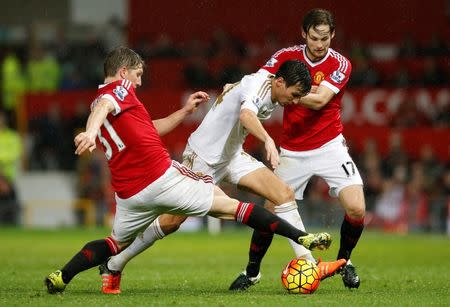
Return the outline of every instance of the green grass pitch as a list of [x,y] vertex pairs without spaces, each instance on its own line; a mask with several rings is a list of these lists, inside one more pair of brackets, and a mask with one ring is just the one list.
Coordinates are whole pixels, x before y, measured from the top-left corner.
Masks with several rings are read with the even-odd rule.
[[[244,267],[247,259],[248,243],[251,233],[248,229],[226,230],[215,237],[206,233],[177,233],[158,242],[150,249],[129,264],[122,278],[122,294],[117,296],[103,295],[100,291],[100,279],[97,268],[81,273],[71,282],[63,295],[48,295],[42,281],[48,273],[61,267],[88,241],[104,237],[110,233],[108,229],[27,230],[10,228],[0,228],[0,306],[163,306],[173,305],[186,306],[295,306],[303,305],[312,306],[450,306],[450,238],[437,235],[396,235],[373,232],[365,232],[352,258],[362,279],[360,289],[350,290],[344,288],[340,275],[324,281],[313,295],[289,295],[282,286],[279,278],[283,268],[294,255],[285,239],[279,237],[275,238],[262,267],[263,278],[261,283],[242,293],[231,292],[227,290],[230,283]],[[329,251],[313,253],[325,259],[334,259],[338,248],[338,232],[332,232],[335,241]]]

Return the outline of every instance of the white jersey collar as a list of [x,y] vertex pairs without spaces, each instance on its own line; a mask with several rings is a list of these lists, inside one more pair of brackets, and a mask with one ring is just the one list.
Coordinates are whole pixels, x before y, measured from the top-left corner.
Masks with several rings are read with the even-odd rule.
[[315,62],[312,62],[307,56],[306,50],[307,46],[305,44],[305,48],[303,49],[303,53],[305,61],[312,67],[319,65],[325,61],[326,61],[329,56],[331,52],[331,48],[328,48],[327,54],[319,61]]

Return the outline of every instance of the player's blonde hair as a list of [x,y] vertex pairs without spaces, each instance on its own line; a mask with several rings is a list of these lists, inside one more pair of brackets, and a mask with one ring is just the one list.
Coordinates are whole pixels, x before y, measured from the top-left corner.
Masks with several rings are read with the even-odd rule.
[[135,69],[139,67],[139,65],[146,66],[141,56],[131,49],[124,46],[119,46],[110,52],[107,56],[104,63],[104,73],[105,77],[110,77],[114,76],[121,67],[125,67],[128,69]]

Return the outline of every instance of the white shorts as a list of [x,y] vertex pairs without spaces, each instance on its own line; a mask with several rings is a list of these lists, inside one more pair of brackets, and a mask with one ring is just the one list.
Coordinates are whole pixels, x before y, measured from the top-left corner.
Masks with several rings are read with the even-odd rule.
[[349,154],[344,137],[340,134],[335,138],[317,149],[306,151],[291,151],[281,148],[280,159],[280,165],[275,170],[275,174],[294,189],[296,199],[302,200],[305,189],[310,178],[315,175],[324,179],[328,183],[330,196],[337,197],[340,191],[344,188],[351,185],[363,185],[362,179],[356,166]]
[[237,153],[228,161],[213,165],[209,164],[196,154],[188,144],[183,154],[183,164],[193,170],[197,175],[208,175],[212,177],[215,184],[219,183],[223,180],[229,183],[237,185],[242,177],[258,169],[266,166],[244,151],[240,151]]
[[138,193],[127,199],[121,199],[116,194],[116,212],[113,226],[112,235],[113,239],[122,242],[127,242],[134,239],[138,233],[142,231],[161,214],[166,213],[191,216],[203,216],[208,213],[212,205],[214,193],[214,185],[211,176],[198,176],[189,169],[173,160],[172,164],[162,176]]

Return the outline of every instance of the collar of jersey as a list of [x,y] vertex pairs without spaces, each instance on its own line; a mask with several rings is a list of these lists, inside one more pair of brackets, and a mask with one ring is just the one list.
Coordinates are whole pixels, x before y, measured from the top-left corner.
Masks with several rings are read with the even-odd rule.
[[304,49],[303,48],[303,53],[305,61],[312,67],[319,65],[325,61],[329,57],[331,50],[331,48],[328,48],[327,54],[319,61],[315,62],[313,62],[307,57],[306,50],[306,45]]

